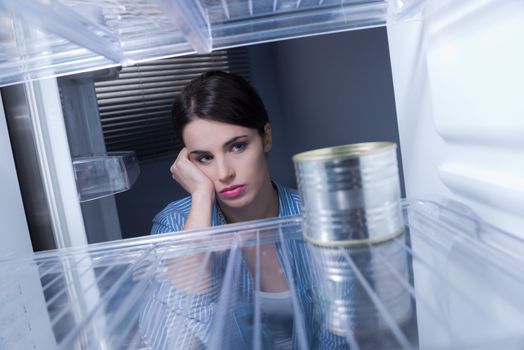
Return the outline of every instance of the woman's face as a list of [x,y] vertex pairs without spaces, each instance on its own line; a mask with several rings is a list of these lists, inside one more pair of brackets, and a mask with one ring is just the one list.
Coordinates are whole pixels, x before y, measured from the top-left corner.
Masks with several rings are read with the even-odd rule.
[[233,208],[243,207],[253,202],[269,177],[266,158],[266,153],[271,147],[271,129],[268,123],[266,127],[266,134],[263,139],[256,129],[220,122],[196,118],[187,124],[183,131],[183,139],[191,160],[214,184],[217,199],[224,205]]

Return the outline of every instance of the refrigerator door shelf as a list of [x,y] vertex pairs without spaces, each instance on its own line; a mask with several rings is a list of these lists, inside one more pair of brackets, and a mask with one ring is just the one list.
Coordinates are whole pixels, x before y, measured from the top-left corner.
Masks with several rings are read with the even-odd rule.
[[76,157],[73,161],[73,166],[78,194],[81,202],[89,201],[129,190],[139,176],[140,171],[138,162],[134,152],[131,151],[127,152],[110,152],[104,155],[98,155],[82,157]]
[[[37,253],[21,258],[0,258],[0,274],[3,287],[0,291],[0,345],[7,345],[11,349],[22,349],[30,343],[37,350],[43,335],[59,349],[86,348],[136,349],[151,345],[151,341],[167,339],[166,347],[181,348],[203,343],[210,348],[233,348],[240,339],[247,348],[264,349],[294,327],[293,340],[302,349],[321,349],[324,341],[334,341],[352,349],[521,349],[524,343],[523,258],[524,242],[483,222],[471,211],[460,204],[442,199],[403,201],[404,232],[388,242],[357,247],[321,247],[311,245],[302,239],[302,219],[298,216],[262,220],[187,232],[181,232]],[[279,253],[280,266],[286,277],[288,293],[278,302],[285,307],[271,311],[273,304],[261,288],[264,251],[273,246]],[[43,294],[49,319],[45,322],[28,318],[28,313],[16,311],[36,307]],[[208,320],[207,338],[202,340],[195,324],[196,319]],[[26,288],[24,280],[36,274],[40,278],[42,289]],[[209,315],[191,307],[199,302],[210,302]],[[291,323],[272,322],[271,317],[287,317],[291,312]],[[254,293],[247,295],[241,292],[246,283],[251,283]],[[219,275],[206,276],[207,266],[212,266]],[[431,330],[426,337],[420,337],[425,329]],[[148,339],[147,333],[161,332]],[[284,328],[274,333],[279,324]]]

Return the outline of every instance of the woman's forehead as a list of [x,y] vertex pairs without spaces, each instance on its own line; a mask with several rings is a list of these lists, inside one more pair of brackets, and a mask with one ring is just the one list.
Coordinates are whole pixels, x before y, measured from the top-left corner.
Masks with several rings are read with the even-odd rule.
[[184,143],[188,149],[199,149],[204,150],[223,146],[227,142],[233,138],[241,136],[246,136],[251,137],[259,132],[255,129],[217,121],[200,119],[195,119],[187,124],[184,128],[183,135]]

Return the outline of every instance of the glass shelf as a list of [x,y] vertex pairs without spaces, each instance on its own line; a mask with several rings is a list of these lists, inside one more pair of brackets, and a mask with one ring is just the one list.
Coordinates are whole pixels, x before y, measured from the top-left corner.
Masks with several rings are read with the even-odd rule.
[[385,25],[388,5],[387,1],[382,0],[368,1],[336,1],[332,0],[318,1],[275,0],[255,1],[212,1],[200,0],[209,18],[214,49],[222,48],[305,36]]
[[172,19],[155,1],[109,0],[100,1],[84,0],[71,0],[62,2],[57,0],[22,0],[18,1],[0,1],[0,86],[8,85],[28,80],[84,72],[119,65],[128,65],[134,62],[163,57],[191,54],[196,52]]
[[0,86],[8,85],[34,79],[77,73],[120,65],[126,66],[136,62],[197,53],[202,53],[224,48],[312,35],[386,25],[389,1],[385,0],[233,0],[101,0],[20,0],[16,1],[0,1]]
[[[523,241],[485,223],[466,207],[444,199],[403,201],[404,232],[386,242],[352,247],[323,247],[312,245],[302,239],[301,217],[278,218],[230,225],[213,228],[95,244],[90,246],[43,252],[24,257],[0,259],[0,273],[2,284],[0,291],[0,345],[13,349],[35,348],[136,349],[151,345],[147,328],[154,317],[169,316],[173,327],[164,324],[167,333],[160,333],[152,339],[160,339],[167,334],[167,344],[184,348],[199,342],[214,348],[233,348],[237,322],[241,320],[244,339],[248,347],[263,349],[277,337],[266,313],[260,279],[242,279],[250,260],[245,257],[248,251],[256,255],[252,276],[261,276],[264,252],[268,247],[276,247],[287,283],[294,326],[293,340],[303,349],[322,349],[319,339],[330,339],[344,346],[359,349],[520,349],[524,343],[524,286]],[[190,331],[196,316],[193,306],[205,301],[212,303],[208,317],[208,336],[204,339]],[[205,278],[208,264],[219,261],[214,268],[221,270],[220,278]],[[252,282],[253,292],[244,296],[242,285]],[[37,287],[27,288],[30,279],[37,280]],[[39,309],[39,317],[29,317]]]

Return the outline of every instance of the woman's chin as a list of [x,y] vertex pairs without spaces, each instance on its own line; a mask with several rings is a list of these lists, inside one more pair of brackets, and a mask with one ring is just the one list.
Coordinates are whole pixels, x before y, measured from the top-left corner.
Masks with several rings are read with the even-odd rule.
[[246,206],[247,205],[244,199],[239,198],[237,199],[220,199],[220,203],[230,208],[240,209]]

